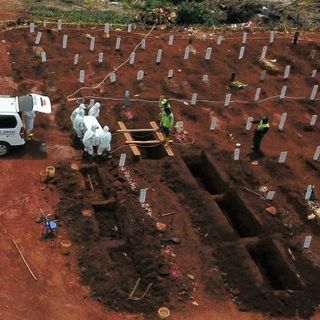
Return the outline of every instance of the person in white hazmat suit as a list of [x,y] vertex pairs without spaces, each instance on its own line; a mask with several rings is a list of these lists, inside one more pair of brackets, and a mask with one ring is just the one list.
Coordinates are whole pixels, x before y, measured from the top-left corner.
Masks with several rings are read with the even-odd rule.
[[112,136],[109,130],[109,128],[108,126],[104,126],[103,130],[98,137],[97,159],[98,160],[103,160],[105,157],[105,153],[108,152],[107,158],[110,159],[111,157],[110,150],[111,152],[111,142]]
[[85,110],[86,108],[84,104],[82,102],[72,113],[70,117],[70,119],[72,122],[72,124],[75,118],[79,113],[80,110]]
[[97,118],[99,117],[100,112],[100,108],[101,106],[99,102],[96,102],[91,108],[88,113],[89,116],[93,116]]
[[85,132],[84,136],[82,141],[84,146],[84,150],[83,157],[89,159],[91,159],[93,156],[94,151],[93,147],[95,142],[96,136],[95,132],[99,128],[95,125],[91,125],[93,126]]
[[32,140],[31,139],[33,135],[32,133],[31,135],[32,128],[33,130],[35,115],[36,117],[36,112],[32,110],[33,111],[28,111],[24,112],[25,116],[25,125],[27,137],[28,140]]
[[84,110],[79,110],[79,112],[76,116],[73,121],[73,128],[76,134],[77,138],[81,139],[83,137],[85,129],[84,118]]

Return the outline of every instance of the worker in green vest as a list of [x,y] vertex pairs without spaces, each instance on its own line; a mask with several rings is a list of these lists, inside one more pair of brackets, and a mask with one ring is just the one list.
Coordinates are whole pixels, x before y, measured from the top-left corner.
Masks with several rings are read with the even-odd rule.
[[262,140],[266,133],[268,132],[270,125],[267,117],[265,117],[260,120],[251,121],[253,122],[251,123],[257,124],[259,124],[258,125],[254,133],[253,144],[252,149],[257,153],[261,153],[260,146]]
[[170,131],[173,127],[174,123],[174,116],[169,107],[165,107],[161,114],[160,121],[160,128],[163,133],[164,131],[164,133],[166,137],[166,143],[168,143],[169,135],[170,135]]

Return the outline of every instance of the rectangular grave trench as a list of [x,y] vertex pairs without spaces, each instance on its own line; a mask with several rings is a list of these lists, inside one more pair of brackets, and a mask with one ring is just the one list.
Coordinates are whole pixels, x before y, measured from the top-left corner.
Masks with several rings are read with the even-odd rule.
[[219,191],[215,184],[213,176],[214,176],[214,172],[207,172],[211,170],[206,170],[205,171],[206,167],[202,158],[201,155],[193,155],[191,156],[184,156],[183,159],[189,170],[197,182],[200,187],[205,190],[209,193],[213,195],[218,194],[223,192],[219,192]]
[[115,201],[107,205],[101,204],[92,204],[94,211],[94,216],[97,223],[100,237],[107,237],[113,239],[121,239],[121,232],[119,224],[118,216],[119,212],[118,211],[119,209]]
[[246,245],[247,250],[263,276],[265,282],[275,290],[301,290],[302,288],[301,283],[294,273],[286,263],[278,250],[275,245],[271,240],[267,240],[263,241],[259,240],[258,242]]
[[[227,193],[226,197],[221,201],[216,201],[219,207],[233,228],[239,235],[241,237],[253,237],[258,235],[262,230],[260,225],[253,215],[246,207],[236,193]],[[218,185],[222,179],[217,177],[218,171],[213,169],[213,165],[211,162],[211,166],[207,165],[205,158],[199,155],[184,156],[183,159],[191,173],[200,187],[208,192],[209,194],[214,195],[223,193],[227,190],[222,190]]]
[[[91,192],[95,193],[96,196],[102,196],[103,198],[103,192],[101,182],[102,182],[97,167],[84,167],[80,169],[81,172],[83,177],[86,189]],[[91,184],[93,184],[92,185],[94,191],[92,191]],[[89,176],[90,177],[90,181],[89,178]],[[90,185],[90,182],[91,180],[91,183]]]
[[[159,159],[163,158],[166,154],[165,150],[162,143],[158,143],[160,144],[137,144],[138,147],[141,152],[143,158],[155,159]],[[154,134],[153,132],[147,131],[141,131],[139,132],[132,132],[130,133],[133,139],[137,141],[141,141],[158,140],[158,139]]]

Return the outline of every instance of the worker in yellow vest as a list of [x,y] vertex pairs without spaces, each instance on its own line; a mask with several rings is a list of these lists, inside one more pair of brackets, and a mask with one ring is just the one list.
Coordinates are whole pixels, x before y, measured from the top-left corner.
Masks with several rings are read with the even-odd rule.
[[258,124],[258,125],[254,133],[253,144],[252,148],[255,152],[259,153],[261,152],[260,147],[261,142],[266,133],[268,132],[270,125],[267,117],[265,117],[260,120],[251,121],[253,122],[251,123]]
[[169,107],[165,107],[161,114],[160,121],[160,128],[163,133],[164,131],[164,133],[166,137],[166,144],[167,144],[169,139],[170,131],[173,127],[174,123],[174,116]]

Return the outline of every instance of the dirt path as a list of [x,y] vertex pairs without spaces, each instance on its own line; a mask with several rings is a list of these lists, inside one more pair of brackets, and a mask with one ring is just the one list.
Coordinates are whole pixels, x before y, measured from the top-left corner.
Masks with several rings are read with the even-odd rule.
[[21,1],[15,0],[5,1],[7,0],[0,0],[0,9],[1,7],[0,14],[0,21],[5,20],[14,20],[18,18],[22,13],[23,15],[23,7]]

